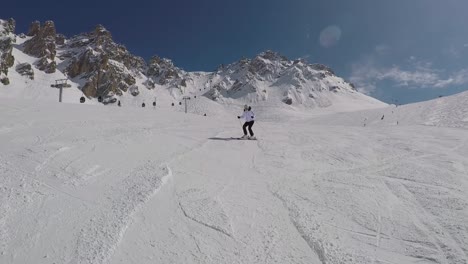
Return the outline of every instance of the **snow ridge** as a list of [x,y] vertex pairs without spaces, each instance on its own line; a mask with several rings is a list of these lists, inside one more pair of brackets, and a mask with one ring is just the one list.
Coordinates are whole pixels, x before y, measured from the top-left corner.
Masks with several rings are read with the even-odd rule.
[[206,193],[201,190],[195,189],[190,189],[183,193],[179,205],[185,217],[206,227],[223,234],[233,239],[233,233],[229,218],[224,211],[220,202],[212,198]]
[[118,197],[113,197],[113,194],[109,195],[109,204],[102,206],[103,210],[98,213],[85,224],[78,238],[76,251],[74,257],[67,263],[72,264],[98,264],[105,263],[112,254],[121,240],[131,221],[131,219],[135,212],[159,190],[173,174],[167,165],[161,166],[149,162],[134,170],[127,178],[123,180],[113,192]]

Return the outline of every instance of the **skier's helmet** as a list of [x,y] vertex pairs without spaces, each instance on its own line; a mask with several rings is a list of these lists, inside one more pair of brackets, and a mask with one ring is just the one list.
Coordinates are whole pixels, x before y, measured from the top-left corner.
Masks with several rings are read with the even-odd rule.
[[248,110],[249,106],[248,105],[244,105],[244,109],[245,111]]

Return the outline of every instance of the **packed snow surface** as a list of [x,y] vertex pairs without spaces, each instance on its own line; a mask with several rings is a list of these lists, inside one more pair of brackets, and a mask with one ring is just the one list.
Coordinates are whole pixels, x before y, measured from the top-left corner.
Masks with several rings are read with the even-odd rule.
[[363,263],[425,263],[468,264],[468,93],[422,103],[398,107],[393,106],[357,112],[313,115],[286,112],[282,115],[271,115],[271,109],[254,108],[258,118],[253,128],[259,140],[230,140],[242,134],[234,107],[204,104],[217,115],[184,114],[169,108],[144,108],[51,103],[0,98],[0,264],[36,263],[96,264],[105,263],[316,263],[320,264]]

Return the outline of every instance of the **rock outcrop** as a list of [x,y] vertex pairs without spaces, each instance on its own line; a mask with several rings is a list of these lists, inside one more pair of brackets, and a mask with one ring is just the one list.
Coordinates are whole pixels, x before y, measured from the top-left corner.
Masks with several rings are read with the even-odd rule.
[[10,83],[8,76],[9,67],[10,69],[14,64],[14,58],[12,54],[13,45],[17,39],[14,34],[15,28],[15,20],[9,19],[8,21],[0,20],[0,83],[7,85]]
[[31,65],[32,64],[26,63],[21,63],[16,66],[16,70],[20,75],[25,76],[32,80],[34,80],[34,71]]
[[66,38],[65,35],[61,34],[57,34],[56,37],[56,45],[64,45],[65,43]]
[[29,30],[27,34],[25,35],[32,37],[37,35],[38,34],[39,34],[40,29],[41,25],[40,27],[40,23],[39,21],[35,21],[33,22],[32,22],[29,28]]
[[147,76],[151,76],[158,83],[162,85],[167,84],[172,79],[179,78],[179,69],[175,67],[172,61],[168,59],[163,59],[157,56],[153,56],[150,60],[147,72]]
[[52,73],[56,71],[57,65],[55,61],[56,51],[56,31],[55,27],[54,22],[50,21],[46,21],[42,27],[41,27],[39,22],[36,21],[32,24],[28,33],[29,36],[33,36],[32,38],[24,43],[24,52],[35,57],[40,58],[37,64],[38,69],[47,73]]
[[64,45],[64,49],[70,50],[62,55],[62,59],[70,59],[70,63],[65,72],[72,78],[84,79],[85,83],[82,90],[87,97],[96,97],[101,96],[105,98],[115,95],[121,95],[131,87],[138,92],[138,87],[135,88],[136,81],[135,77],[146,69],[145,61],[141,58],[133,55],[122,45],[114,43],[110,32],[101,25],[98,25],[92,32],[76,36],[71,39]]

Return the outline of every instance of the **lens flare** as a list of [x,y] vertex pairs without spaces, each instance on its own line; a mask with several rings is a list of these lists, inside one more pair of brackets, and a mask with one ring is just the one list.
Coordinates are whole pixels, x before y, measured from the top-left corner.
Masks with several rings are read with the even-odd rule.
[[339,41],[341,37],[341,29],[337,26],[332,25],[327,27],[321,31],[319,40],[321,45],[326,48],[329,48],[335,46]]

